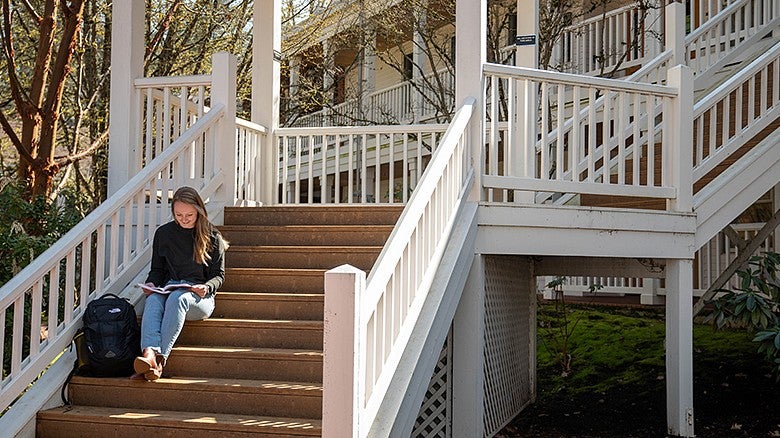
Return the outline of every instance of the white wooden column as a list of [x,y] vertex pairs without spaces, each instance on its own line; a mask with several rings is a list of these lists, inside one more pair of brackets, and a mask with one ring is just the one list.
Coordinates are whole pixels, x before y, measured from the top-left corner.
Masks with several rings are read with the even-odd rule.
[[370,96],[376,89],[376,62],[377,58],[376,51],[376,32],[374,28],[366,30],[366,43],[361,52],[362,53],[360,75],[360,97],[361,105],[360,112],[360,116],[365,119],[373,117],[372,104]]
[[[538,88],[535,84],[529,82],[525,84],[518,83],[517,99],[514,103],[517,109],[517,120],[509,125],[515,127],[509,134],[509,146],[506,157],[510,176],[529,177],[534,177],[536,161],[535,149],[537,124]],[[538,0],[517,0],[517,11],[525,11],[517,14],[517,31],[520,44],[516,45],[515,64],[520,67],[539,69],[538,56]],[[514,191],[514,202],[534,204],[534,192]],[[525,144],[530,142],[534,144]]]
[[145,2],[133,1],[115,1],[112,5],[112,13],[114,17],[123,17],[113,21],[111,39],[112,43],[109,116],[109,127],[110,131],[109,144],[108,196],[115,194],[139,169],[138,157],[139,119],[139,104],[134,84],[134,80],[143,76],[145,21]]
[[326,102],[323,106],[323,115],[324,125],[329,126],[335,126],[334,120],[331,120],[333,111],[331,107],[335,102],[334,98],[335,94],[333,89],[334,85],[334,58],[331,52],[331,48],[328,40],[321,41],[322,55],[322,91],[324,96],[326,96]]
[[281,54],[281,2],[274,0],[255,0],[253,13],[252,82],[252,98],[251,121],[267,128],[267,133],[261,154],[261,160],[264,164],[260,201],[266,204],[277,204],[278,176],[278,165],[279,159],[274,137],[279,124],[279,108],[280,66],[278,58]]
[[[424,90],[425,86],[422,81],[428,66],[427,60],[423,48],[425,44],[424,37],[416,28],[413,37],[413,57],[412,82]],[[419,123],[421,117],[423,112],[424,98],[420,91],[413,87],[411,89],[412,94],[411,99],[413,118],[413,123]],[[414,14],[417,14],[418,28],[427,28],[427,8],[423,8]]]
[[693,391],[693,329],[692,325],[693,275],[693,260],[668,259],[666,265],[666,365],[667,425],[668,433],[675,436],[694,437]]
[[216,168],[221,170],[224,176],[223,184],[216,194],[217,200],[228,206],[234,206],[236,202],[236,171],[237,167],[236,136],[236,78],[237,62],[235,56],[227,52],[217,52],[212,57],[212,86],[211,93],[212,105],[225,105],[225,115],[219,123],[219,128],[217,132],[216,151]]
[[[466,98],[471,97],[476,99],[474,107],[478,112],[477,117],[472,117],[469,141],[471,145],[484,145],[484,123],[482,111],[483,90],[482,66],[486,61],[487,9],[487,2],[479,0],[464,0],[456,2],[456,7],[455,90],[455,106],[456,110],[463,104]],[[471,152],[472,165],[475,171],[475,180],[469,195],[469,201],[479,201],[481,197],[481,183],[483,152],[481,147],[472,147]]]
[[666,31],[664,35],[666,49],[673,49],[673,56],[671,66],[675,66],[681,64],[685,64],[685,53],[684,49],[685,31],[685,6],[683,3],[671,2],[665,8],[665,12]]
[[483,437],[484,393],[484,329],[485,269],[483,255],[477,254],[474,259],[458,306],[453,321],[452,340],[453,344],[452,357],[452,407],[453,411],[452,422],[452,431],[458,431],[452,436],[473,437]]

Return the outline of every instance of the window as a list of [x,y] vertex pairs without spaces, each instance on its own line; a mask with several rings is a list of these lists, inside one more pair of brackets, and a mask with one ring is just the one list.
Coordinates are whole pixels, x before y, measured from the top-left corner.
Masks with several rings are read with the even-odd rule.
[[403,75],[403,81],[410,81],[413,77],[413,54],[404,54]]

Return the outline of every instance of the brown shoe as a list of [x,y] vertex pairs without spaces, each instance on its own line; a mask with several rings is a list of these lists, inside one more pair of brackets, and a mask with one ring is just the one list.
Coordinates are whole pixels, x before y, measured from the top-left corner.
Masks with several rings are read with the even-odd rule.
[[147,381],[153,381],[159,379],[162,372],[162,366],[157,363],[155,352],[151,349],[145,349],[142,356],[136,357],[134,361],[134,371],[139,374],[143,375]]

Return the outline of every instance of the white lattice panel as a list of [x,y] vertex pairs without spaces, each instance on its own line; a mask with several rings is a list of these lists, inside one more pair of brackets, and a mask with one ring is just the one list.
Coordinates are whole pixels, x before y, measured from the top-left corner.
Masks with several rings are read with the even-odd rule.
[[533,329],[535,325],[535,311],[532,307],[532,299],[535,295],[530,275],[530,262],[527,258],[514,256],[485,256],[485,340],[484,361],[485,373],[484,426],[485,436],[491,437],[516,416],[531,399],[531,352]]
[[446,339],[433,373],[423,402],[411,436],[417,438],[447,438],[453,436],[450,429],[451,421],[451,344],[449,334]]

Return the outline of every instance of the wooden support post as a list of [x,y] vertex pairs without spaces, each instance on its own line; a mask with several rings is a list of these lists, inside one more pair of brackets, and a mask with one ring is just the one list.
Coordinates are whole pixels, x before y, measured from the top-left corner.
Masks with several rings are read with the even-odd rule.
[[261,160],[263,164],[263,184],[259,191],[260,197],[259,201],[266,205],[275,204],[277,195],[279,178],[278,171],[278,150],[275,146],[275,134],[278,127],[281,49],[281,2],[274,0],[256,0],[254,4],[253,23],[252,72],[252,98],[251,121],[265,127],[267,131],[261,152]]
[[674,436],[694,437],[692,346],[693,342],[693,320],[691,311],[693,294],[693,260],[668,259],[666,266],[666,376],[667,432]]
[[471,437],[483,437],[484,393],[484,313],[485,269],[483,256],[475,255],[453,322],[452,340],[453,344],[453,361],[452,365],[453,383],[453,409],[452,426],[458,436]]
[[145,13],[145,2],[131,1],[117,1],[112,3],[112,13],[114,17],[123,17],[113,21],[111,38],[112,44],[110,93],[109,150],[108,195],[114,194],[140,169],[137,157],[140,156],[138,140],[139,114],[139,102],[133,80],[143,77]]

